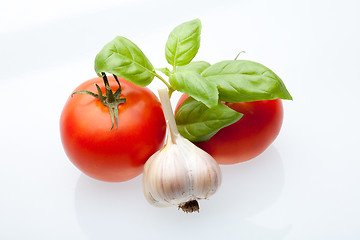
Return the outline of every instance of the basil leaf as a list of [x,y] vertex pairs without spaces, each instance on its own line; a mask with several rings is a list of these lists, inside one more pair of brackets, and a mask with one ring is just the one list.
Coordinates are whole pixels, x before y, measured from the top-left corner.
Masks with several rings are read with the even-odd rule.
[[182,104],[177,111],[175,117],[179,133],[184,137],[193,142],[201,142],[209,140],[213,136],[222,128],[232,124],[238,121],[244,114],[239,113],[223,104],[219,103],[215,107],[209,108],[204,104],[189,97]]
[[203,102],[206,106],[211,107],[218,105],[218,90],[215,84],[207,80],[199,74],[195,72],[189,71],[185,71],[183,72],[177,72],[171,75],[169,79],[170,84],[175,87],[175,89],[185,93],[190,96],[199,101]]
[[196,72],[200,74],[207,68],[210,66],[210,63],[203,61],[193,61],[195,62],[190,62],[190,63],[184,66],[181,66],[177,67],[177,71],[192,71]]
[[104,46],[104,47],[97,55],[95,59],[95,71],[101,76],[100,72],[105,72],[113,74],[123,78],[136,84],[140,86],[146,86],[151,83],[155,75],[154,68],[148,59],[140,49],[139,47],[129,40],[123,37],[119,36],[112,41]]
[[207,68],[202,74],[203,77],[217,85],[219,92],[219,100],[229,102],[243,102],[250,101],[276,99],[278,98],[291,100],[292,98],[285,86],[283,82],[273,71],[259,63],[245,60],[231,60],[229,61],[223,61],[215,64]]
[[171,71],[167,68],[157,68],[155,69],[161,72],[167,76],[170,77]]
[[183,23],[178,26],[171,32],[169,36],[166,44],[165,51],[166,58],[169,64],[170,64],[176,68],[176,66],[182,66],[188,64],[194,58],[197,53],[200,46],[201,23],[199,19],[196,19],[191,21]]

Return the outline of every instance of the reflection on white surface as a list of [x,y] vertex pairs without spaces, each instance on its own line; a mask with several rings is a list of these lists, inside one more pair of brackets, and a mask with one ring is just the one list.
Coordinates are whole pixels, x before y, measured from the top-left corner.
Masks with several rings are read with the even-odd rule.
[[235,212],[238,218],[248,218],[253,216],[267,208],[277,201],[277,200],[280,195],[284,185],[284,170],[281,157],[276,147],[271,145],[264,153],[249,161],[233,165],[222,165],[224,179],[223,188],[221,195],[224,205],[230,207],[225,209],[229,214]]
[[[298,240],[360,240],[360,164],[359,157],[360,115],[359,110],[360,0],[331,1],[243,0],[184,0],[174,7],[174,2],[162,0],[88,0],[47,1],[43,0],[2,0],[0,10],[0,110],[0,240],[129,239],[161,239]],[[117,35],[124,35],[139,45],[155,67],[165,67],[164,47],[168,34],[176,24],[199,17],[203,24],[201,46],[195,60],[206,60],[211,63],[234,58],[239,51],[246,50],[241,58],[260,62],[275,71],[284,81],[295,101],[284,101],[285,116],[283,127],[273,146],[256,159],[242,164],[223,166],[223,183],[218,192],[207,201],[200,201],[200,214],[185,214],[175,208],[158,209],[148,204],[142,194],[141,176],[125,183],[103,183],[84,176],[72,165],[63,152],[59,136],[59,117],[64,103],[74,88],[84,81],[96,76],[93,66],[95,56],[102,46]],[[162,84],[155,81],[148,86],[155,92]],[[173,106],[180,94],[174,93]]]
[[76,186],[75,199],[75,208],[78,221],[81,228],[90,239],[100,239],[104,237],[107,239],[119,239],[122,231],[126,232],[133,227],[132,224],[136,224],[139,215],[138,211],[142,208],[137,208],[145,203],[142,194],[141,177],[132,180],[124,183],[110,183],[98,181],[90,178],[82,174],[79,178]]
[[[142,192],[142,175],[130,181],[121,183],[108,183],[95,180],[81,174],[76,185],[75,198],[75,206],[77,219],[82,230],[90,239],[118,239],[121,235],[136,237],[144,236],[144,231],[148,231],[148,236],[153,235],[159,237],[168,238],[171,231],[177,232],[170,239],[185,239],[189,232],[179,231],[178,227],[191,229],[196,228],[199,233],[192,233],[199,238],[210,229],[212,237],[222,237],[225,231],[231,232],[230,236],[236,236],[248,239],[283,239],[290,230],[290,225],[274,228],[263,226],[251,221],[251,217],[266,209],[276,202],[282,190],[284,182],[284,171],[281,158],[276,148],[272,146],[263,154],[249,162],[228,166],[222,166],[224,178],[222,187],[211,199],[200,201],[200,213],[186,214],[175,208],[156,208],[147,203]],[[137,232],[129,232],[135,225],[141,226],[142,230]],[[214,227],[220,221],[225,222],[222,228]]]

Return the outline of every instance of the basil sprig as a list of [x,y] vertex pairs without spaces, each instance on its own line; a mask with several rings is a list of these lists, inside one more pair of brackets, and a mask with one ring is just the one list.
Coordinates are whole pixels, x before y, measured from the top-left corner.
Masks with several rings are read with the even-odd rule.
[[[185,137],[194,142],[207,141],[222,128],[227,126],[239,120],[243,116],[221,102],[243,102],[273,99],[292,99],[282,80],[271,70],[260,63],[244,60],[229,60],[216,63],[212,65],[205,61],[192,61],[197,54],[200,46],[200,38],[202,25],[198,18],[181,24],[170,33],[165,48],[165,56],[172,69],[167,67],[155,69],[149,60],[136,44],[126,38],[119,36],[105,46],[97,55],[95,59],[95,70],[100,77],[105,72],[119,76],[140,86],[146,86],[152,82],[155,77],[159,78],[169,89],[170,94],[177,90],[185,93],[191,97],[186,99],[178,110],[175,117],[179,132]],[[167,81],[155,71],[159,71],[168,77]]]

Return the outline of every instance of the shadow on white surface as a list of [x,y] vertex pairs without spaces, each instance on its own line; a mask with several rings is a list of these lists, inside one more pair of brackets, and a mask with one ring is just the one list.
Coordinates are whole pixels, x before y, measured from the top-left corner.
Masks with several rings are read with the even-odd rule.
[[288,234],[291,228],[289,225],[274,228],[271,224],[266,227],[250,218],[270,207],[280,196],[284,183],[284,173],[281,158],[275,147],[270,147],[267,151],[257,158],[241,164],[222,166],[223,172],[223,184],[218,193],[209,200],[200,201],[201,212],[197,214],[185,214],[175,208],[156,208],[149,205],[144,198],[142,191],[142,175],[130,181],[122,183],[108,183],[94,180],[84,175],[80,175],[76,188],[75,197],[75,205],[77,218],[80,226],[85,235],[91,239],[180,239],[184,238],[193,239],[201,238],[214,239],[224,238],[231,239],[237,239],[241,238],[262,240],[282,239]]

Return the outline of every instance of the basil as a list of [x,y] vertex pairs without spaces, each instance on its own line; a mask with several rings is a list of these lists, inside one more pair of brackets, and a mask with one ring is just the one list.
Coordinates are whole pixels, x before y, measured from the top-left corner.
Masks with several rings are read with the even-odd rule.
[[156,70],[160,71],[161,72],[167,76],[170,77],[171,73],[171,72],[168,68],[164,67],[166,68],[157,68]]
[[175,28],[170,34],[166,43],[165,51],[165,55],[168,62],[170,64],[175,68],[178,66],[182,66],[188,64],[194,58],[197,53],[200,46],[201,23],[199,19],[196,19],[191,21],[183,23]]
[[177,90],[185,93],[197,100],[202,102],[208,107],[212,107],[218,105],[218,90],[215,84],[210,81],[208,81],[203,77],[199,73],[191,71],[184,71],[182,72],[177,72],[171,75],[169,79],[170,84]]
[[291,100],[292,98],[281,79],[272,71],[270,69],[259,63],[245,60],[230,60],[228,61],[223,61],[215,64],[209,67],[202,72],[202,76],[212,83],[216,84],[219,91],[219,100],[229,102],[241,102],[276,99],[278,98]]
[[165,56],[168,63],[172,66],[171,70],[167,67],[155,69],[168,77],[168,81],[158,74],[148,59],[138,46],[126,38],[118,36],[112,41],[105,45],[95,58],[95,70],[100,77],[105,73],[110,73],[123,78],[140,86],[146,86],[151,83],[155,76],[161,80],[168,88],[170,95],[177,90],[185,93],[190,96],[179,108],[175,117],[179,131],[183,136],[194,142],[199,142],[208,140],[222,128],[239,120],[243,116],[220,102],[244,102],[275,99],[292,99],[282,80],[271,70],[260,63],[244,60],[231,60],[218,62],[212,65],[205,61],[192,61],[197,54],[200,46],[200,38],[202,26],[199,18],[177,25],[169,35],[165,48]]
[[238,120],[244,115],[235,111],[223,104],[219,102],[215,107],[209,108],[204,104],[194,99],[189,97],[182,104],[179,108],[175,116],[176,121],[179,133],[184,137],[193,142],[201,142],[209,140],[213,136],[222,128],[232,124],[238,121]]
[[190,62],[190,63],[184,66],[179,66],[177,69],[178,72],[187,71],[192,71],[201,74],[204,70],[210,66],[210,63],[203,61],[193,61],[195,62]]
[[151,83],[155,75],[154,68],[148,59],[138,46],[126,38],[118,36],[112,41],[104,46],[104,47],[97,55],[95,59],[95,70],[100,77],[102,72],[107,72],[116,75],[134,83],[140,86],[146,86]]

